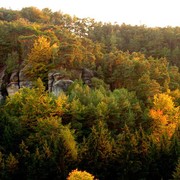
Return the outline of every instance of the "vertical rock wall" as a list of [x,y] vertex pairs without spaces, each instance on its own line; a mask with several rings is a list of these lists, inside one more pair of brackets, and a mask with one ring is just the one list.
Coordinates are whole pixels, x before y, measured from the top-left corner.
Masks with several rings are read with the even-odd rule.
[[[32,88],[32,81],[28,80],[28,78],[24,73],[23,69],[19,71],[15,71],[9,76],[7,76],[5,72],[5,68],[1,70],[0,75],[0,100],[4,98],[8,95],[10,96],[16,93],[19,89],[23,87],[27,87]],[[57,96],[62,92],[63,92],[67,91],[69,86],[74,82],[63,75],[59,72],[50,72],[48,75],[48,88],[49,92],[51,92],[56,96]],[[93,72],[91,70],[84,68],[81,72],[81,77],[84,83],[91,87],[92,85],[91,80],[93,76]]]
[[60,74],[62,73],[49,73],[48,78],[48,88],[49,92],[51,92],[56,96],[57,96],[62,92],[63,92],[67,91],[68,87],[73,83],[73,81],[68,79],[64,79],[65,77]]
[[0,102],[3,98],[3,81],[5,74],[5,68],[4,68],[0,70]]

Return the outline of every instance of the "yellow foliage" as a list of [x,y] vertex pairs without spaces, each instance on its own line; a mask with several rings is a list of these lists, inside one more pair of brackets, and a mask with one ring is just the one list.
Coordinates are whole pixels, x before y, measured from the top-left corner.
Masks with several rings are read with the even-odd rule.
[[39,148],[36,148],[35,155],[36,159],[40,160],[38,159],[40,159],[40,155]]
[[162,94],[158,94],[154,96],[154,102],[153,100],[154,105],[152,109],[150,110],[149,114],[152,119],[152,130],[153,135],[159,139],[160,135],[164,134],[165,133],[170,137],[172,136],[175,130],[177,125],[180,118],[180,115],[179,108],[175,106],[171,96],[163,93]]
[[153,104],[154,102],[154,107],[156,110],[160,109],[164,112],[168,112],[172,111],[174,107],[174,103],[171,96],[167,95],[168,94],[160,93],[162,94],[157,94],[154,96],[154,100]]
[[50,45],[50,43],[47,38],[46,38],[42,36],[43,37],[39,37],[34,43],[34,45],[31,51],[31,52],[28,57],[29,62],[33,63],[37,62],[48,63],[48,61],[50,61],[52,54],[52,49]]
[[6,165],[8,169],[8,171],[13,172],[17,169],[17,166],[19,162],[18,161],[14,156],[10,153],[6,160]]
[[3,155],[0,151],[0,172],[4,167],[4,160]]
[[51,158],[49,157],[53,154],[52,153],[47,143],[46,141],[43,147],[44,153],[47,158]]
[[106,115],[108,111],[108,105],[106,103],[102,102],[101,102],[97,105],[97,109],[96,107],[97,111],[96,112],[98,116],[102,117]]
[[150,115],[155,122],[156,120],[156,123],[163,125],[167,125],[167,116],[162,114],[164,113],[160,110],[156,110],[152,109],[150,111]]
[[76,169],[74,170],[71,172],[70,171],[68,178],[67,176],[67,180],[94,180],[94,176],[89,173],[85,171],[80,171]]
[[142,59],[142,62],[145,58],[144,54],[143,54],[139,52],[133,52],[132,55],[132,59],[136,61],[141,61]]
[[52,45],[51,47],[50,41],[46,38],[42,36],[35,40],[35,41],[30,53],[28,54],[27,65],[25,68],[25,74],[29,77],[33,79],[35,79],[39,77],[42,78],[48,70],[49,67],[50,69],[50,64],[52,63],[53,59],[55,45]]
[[67,100],[68,100],[66,95],[62,93],[63,94],[60,94],[55,102],[56,102],[56,109],[55,113],[59,115],[62,115],[65,109],[67,110],[68,106],[68,104]]

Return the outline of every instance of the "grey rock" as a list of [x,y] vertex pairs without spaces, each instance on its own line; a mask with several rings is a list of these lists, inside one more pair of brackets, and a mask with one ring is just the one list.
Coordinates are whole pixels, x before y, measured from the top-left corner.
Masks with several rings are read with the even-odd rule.
[[57,96],[61,93],[67,91],[68,87],[73,83],[73,81],[68,79],[65,79],[65,76],[59,72],[50,72],[48,75],[48,88],[49,92],[51,92],[56,96]]
[[5,68],[3,68],[0,72],[0,100],[3,99],[2,93],[2,89],[3,79],[5,75]]
[[2,95],[0,93],[0,102],[4,99]]
[[19,73],[19,86],[20,88],[25,87],[27,87],[32,88],[32,84],[33,84],[31,80],[29,80],[29,78],[25,75],[24,70],[26,68],[21,69],[21,71]]
[[53,74],[54,80],[55,81],[57,81],[65,78],[64,75],[63,75],[60,73],[55,73]]
[[52,88],[55,83],[60,80],[64,78],[64,77],[61,73],[57,72],[50,72],[48,75],[48,88],[49,92],[52,92]]
[[52,88],[54,80],[53,74],[55,74],[51,72],[51,73],[48,74],[48,91],[51,92],[52,92]]
[[15,94],[19,89],[20,88],[19,85],[19,76],[18,78],[19,74],[18,71],[14,71],[11,75],[9,81],[10,79],[10,83],[6,86],[6,90],[7,90],[9,96],[11,96]]
[[11,96],[15,94],[19,89],[19,85],[18,82],[11,82],[11,84],[10,82],[6,88],[9,96]]
[[5,75],[5,68],[3,68],[0,72],[0,87],[1,87],[4,75]]
[[83,68],[82,71],[82,76],[81,76],[84,83],[91,87],[92,85],[91,79],[95,76],[94,75],[92,71],[86,68]]
[[53,84],[52,89],[52,93],[56,96],[60,95],[59,94],[68,90],[68,87],[74,82],[71,80],[59,80]]
[[16,71],[12,73],[10,78],[10,82],[18,82],[19,81],[19,77],[17,76],[19,76],[19,72],[17,71]]

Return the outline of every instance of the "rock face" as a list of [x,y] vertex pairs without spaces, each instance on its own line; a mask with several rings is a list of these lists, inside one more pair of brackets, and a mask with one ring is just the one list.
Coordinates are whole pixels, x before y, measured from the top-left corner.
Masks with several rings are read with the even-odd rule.
[[6,88],[9,96],[11,96],[15,94],[19,89],[19,85],[18,82],[12,82],[8,84]]
[[3,92],[4,86],[3,88],[4,84],[5,70],[5,68],[3,68],[2,70],[1,68],[0,75],[0,101],[5,98],[3,96]]
[[20,70],[19,75],[19,86],[20,88],[25,87],[33,88],[32,87],[32,81],[29,80],[28,77],[27,78],[24,72],[24,69],[27,67],[24,67],[24,68]]
[[55,72],[55,73],[52,72],[48,74],[48,88],[49,92],[52,92],[53,87],[56,82],[60,80],[64,79],[64,76],[60,73]]
[[59,80],[53,84],[52,91],[52,93],[56,96],[57,96],[62,92],[64,92],[68,90],[68,87],[74,82],[71,80],[65,80],[61,79],[63,80]]
[[92,71],[88,69],[84,68],[82,70],[82,76],[81,76],[84,83],[91,87],[92,85],[92,84],[91,80],[93,76],[94,76]]
[[9,96],[14,95],[19,89],[19,76],[18,78],[19,74],[16,70],[15,72],[12,73],[10,77],[10,82],[7,86],[6,89],[8,93]]
[[15,94],[20,88],[25,87],[32,87],[32,82],[28,80],[27,76],[26,78],[23,72],[23,68],[20,72],[18,71],[16,71],[12,72],[10,76],[6,73],[6,69],[4,68],[0,73],[0,100],[5,98],[5,97],[9,95],[10,96]]
[[60,73],[49,73],[48,78],[48,88],[49,92],[51,92],[56,96],[57,96],[62,92],[63,92],[67,91],[69,86],[73,83],[73,81],[68,79],[64,79],[64,76]]
[[0,93],[0,103],[3,99],[3,97]]
[[[28,79],[24,72],[24,68],[19,71],[15,71],[11,74],[10,78],[5,72],[6,72],[4,67],[3,71],[1,68],[0,75],[0,100],[7,96],[7,95],[11,95],[10,96],[16,93],[19,89],[23,87],[27,87],[32,88],[33,86],[33,82]],[[56,96],[57,96],[62,92],[63,92],[67,91],[69,86],[73,83],[73,81],[63,75],[63,73],[59,72],[50,72],[48,75],[48,88],[49,92],[51,92]],[[84,83],[91,87],[92,85],[91,78],[94,76],[92,71],[88,69],[84,68],[81,72],[81,77]]]
[[[73,83],[73,81],[68,79],[63,79],[64,77],[60,74],[62,73],[49,73],[48,78],[48,88],[49,92],[51,92],[56,96],[57,96],[62,92],[63,92],[67,91],[68,87]],[[10,96],[16,93],[19,89],[19,88],[26,87],[32,88],[33,84],[31,80],[30,82],[24,74],[22,69],[19,74],[16,72],[12,73],[11,77],[10,78],[10,82],[6,87],[9,96]]]

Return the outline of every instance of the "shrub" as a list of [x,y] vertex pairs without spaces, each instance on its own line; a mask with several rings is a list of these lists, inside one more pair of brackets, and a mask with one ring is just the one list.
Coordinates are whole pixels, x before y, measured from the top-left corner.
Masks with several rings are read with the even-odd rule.
[[89,173],[85,171],[80,171],[76,169],[74,170],[71,172],[70,171],[68,178],[67,176],[67,180],[94,180],[94,176]]

